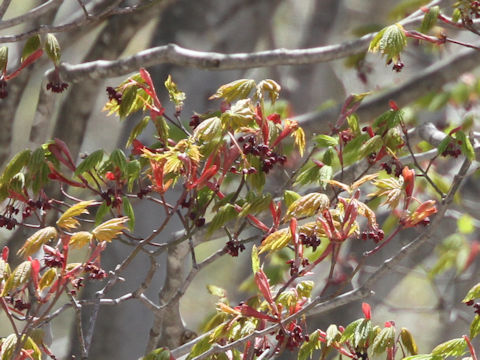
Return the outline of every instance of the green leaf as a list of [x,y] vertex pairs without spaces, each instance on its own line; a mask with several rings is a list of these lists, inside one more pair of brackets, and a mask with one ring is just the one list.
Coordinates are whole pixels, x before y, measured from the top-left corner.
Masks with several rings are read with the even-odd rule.
[[432,351],[432,355],[437,355],[441,356],[445,358],[450,356],[455,357],[459,357],[465,354],[467,348],[467,344],[464,338],[457,338],[445,342],[435,347]]
[[7,164],[3,173],[1,181],[5,183],[7,182],[20,172],[24,166],[26,166],[29,162],[31,154],[31,151],[27,149],[22,151],[15,155],[13,159]]
[[470,327],[470,339],[472,339],[476,337],[480,332],[480,315],[476,314],[478,315],[475,315],[474,319],[471,324]]
[[327,346],[331,346],[332,343],[338,341],[341,337],[342,334],[341,333],[338,329],[336,325],[332,324],[327,328],[326,333]]
[[49,57],[54,63],[57,67],[60,63],[61,53],[60,45],[57,39],[54,35],[50,33],[46,35],[46,40],[44,48],[46,53]]
[[41,42],[40,35],[37,34],[29,38],[26,42],[23,48],[21,58],[21,62],[23,62],[29,56],[41,47]]
[[450,143],[451,142],[453,141],[452,137],[447,135],[440,143],[437,147],[438,154],[442,154],[447,148]]
[[235,209],[234,205],[229,203],[221,207],[211,221],[210,225],[206,234],[210,235],[214,233],[213,232],[221,227],[229,221],[234,219],[238,217],[238,213]]
[[141,165],[140,161],[136,160],[132,160],[127,163],[126,171],[126,175],[128,179],[128,191],[132,191],[135,180],[137,180],[140,174],[141,169]]
[[128,225],[130,232],[133,232],[135,227],[135,214],[132,206],[129,200],[125,195],[122,202],[123,204],[123,208],[125,215],[129,217]]
[[457,226],[460,232],[464,234],[470,234],[474,232],[475,228],[473,221],[473,219],[469,214],[465,213],[457,220]]
[[32,174],[34,174],[40,171],[41,171],[42,167],[45,163],[45,159],[44,150],[42,147],[38,148],[32,153],[31,154],[29,162],[27,166],[29,170]]
[[294,186],[311,184],[317,182],[320,176],[320,172],[321,168],[314,163],[312,162],[308,162],[300,171],[297,176],[295,180]]
[[360,134],[345,145],[343,153],[344,165],[349,165],[354,162],[359,158],[359,150],[363,143],[369,139],[369,138],[368,134]]
[[222,98],[226,101],[230,103],[236,100],[246,99],[250,94],[252,90],[257,86],[254,80],[246,79],[240,79],[224,85],[219,88],[216,93],[208,99],[215,99]]
[[3,46],[1,47],[0,48],[0,71],[3,75],[6,71],[6,69],[8,62],[8,48],[7,46]]
[[478,283],[470,289],[465,297],[465,298],[461,301],[465,303],[471,301],[469,300],[474,300],[478,298],[480,298],[480,283]]
[[126,172],[127,165],[127,161],[125,153],[120,149],[115,149],[111,154],[109,160],[111,161],[113,165],[118,167],[122,173],[123,174],[127,173]]
[[250,192],[247,196],[247,203],[243,207],[242,211],[237,215],[240,217],[244,217],[249,214],[253,214],[261,212],[269,208],[269,206],[272,200],[272,195],[269,193],[260,195],[260,196]]
[[301,195],[295,192],[290,190],[286,190],[284,193],[284,202],[286,207],[288,208],[293,202],[301,197]]
[[296,290],[299,296],[309,298],[311,295],[311,290],[312,292],[314,286],[314,282],[309,280],[306,280],[302,281],[296,285]]
[[258,250],[255,244],[252,248],[251,258],[252,264],[252,268],[253,274],[256,274],[260,269],[260,260]]
[[186,97],[184,92],[178,90],[177,85],[172,81],[171,76],[172,75],[168,75],[168,77],[166,81],[165,82],[165,86],[169,94],[170,101],[171,101],[178,107],[182,107],[184,101]]
[[420,32],[426,33],[430,30],[436,25],[440,11],[440,10],[439,6],[433,6],[428,9],[429,11],[425,14],[420,27]]
[[220,298],[226,298],[226,290],[220,287],[213,285],[207,285],[207,289],[209,292],[211,294]]
[[374,353],[375,353],[379,354],[384,352],[388,347],[392,347],[395,343],[395,328],[392,326],[382,329],[380,332],[374,339],[372,346]]
[[162,347],[154,350],[148,354],[144,357],[142,357],[142,360],[168,360],[172,359],[170,352],[167,348]]
[[329,207],[330,203],[328,196],[322,193],[314,192],[301,197],[292,203],[288,208],[285,217],[284,222],[288,221],[294,217],[299,218],[312,216],[318,212],[323,210]]
[[463,154],[472,162],[475,158],[475,152],[473,147],[469,139],[465,134],[463,131],[458,131],[455,135],[456,139],[461,141],[461,149]]
[[355,113],[347,117],[347,122],[349,127],[354,135],[358,135],[362,132],[360,132],[359,121],[358,117]]
[[104,151],[102,150],[97,150],[86,157],[77,167],[75,171],[75,175],[77,176],[90,171],[92,170],[100,164],[103,159]]
[[6,282],[2,292],[0,296],[4,296],[8,294],[12,289],[15,289],[27,283],[30,279],[31,270],[32,266],[30,261],[24,261],[16,267]]
[[356,327],[354,335],[353,343],[354,347],[364,348],[369,341],[371,340],[373,333],[373,327],[371,321],[368,319],[363,319],[361,323]]
[[122,96],[122,100],[119,106],[118,113],[119,117],[122,119],[129,115],[132,111],[133,106],[137,96],[137,87],[135,86],[128,86],[123,92]]
[[309,335],[309,341],[303,343],[298,353],[298,360],[304,360],[311,359],[314,351],[321,348],[321,343],[319,340],[320,336],[320,332],[319,331],[315,331]]
[[97,226],[102,222],[104,218],[109,212],[111,208],[111,207],[106,204],[106,202],[103,202],[98,208],[95,217],[95,226]]
[[408,329],[404,328],[402,328],[400,334],[400,336],[402,343],[407,351],[412,355],[417,355],[418,353],[418,349],[415,341],[412,335]]
[[333,176],[333,169],[332,167],[328,165],[325,165],[321,168],[320,168],[318,180],[323,190],[325,190],[329,180],[331,180]]
[[201,340],[196,343],[187,357],[187,360],[189,360],[205,352],[211,348],[212,344],[210,340],[210,336],[206,335],[205,335]]
[[358,327],[365,319],[361,318],[356,320],[349,324],[347,326],[342,334],[342,336],[340,340],[340,342],[344,343],[346,341],[353,341],[355,333],[356,333]]
[[126,146],[127,147],[129,147],[133,142],[133,140],[137,138],[143,131],[147,126],[150,120],[150,116],[145,116],[132,130],[127,141]]
[[404,358],[402,359],[404,360],[444,360],[444,357],[439,355],[429,354],[420,354],[418,355],[409,356]]
[[316,136],[312,139],[316,142],[316,146],[319,147],[330,147],[330,146],[334,147],[338,145],[338,139],[327,135],[325,135],[321,134]]
[[386,61],[387,63],[391,61],[395,63],[399,61],[400,54],[403,50],[407,43],[407,39],[402,25],[398,23],[387,27],[381,30],[374,38],[371,42],[368,50],[371,52],[380,52],[381,54],[386,56]]
[[322,160],[325,165],[331,166],[336,155],[337,155],[336,152],[333,147],[329,147],[325,152],[323,155],[323,156]]
[[381,136],[380,135],[376,135],[366,141],[360,148],[358,151],[359,156],[361,157],[365,157],[373,153],[377,152],[381,149],[383,145],[383,141]]

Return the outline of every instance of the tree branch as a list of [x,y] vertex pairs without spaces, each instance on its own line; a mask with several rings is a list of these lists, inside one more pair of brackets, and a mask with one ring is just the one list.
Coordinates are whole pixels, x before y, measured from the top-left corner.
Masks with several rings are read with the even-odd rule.
[[58,7],[63,3],[63,0],[49,0],[24,14],[4,21],[0,21],[0,29],[5,29],[23,23],[33,20],[37,17],[42,15],[49,11]]

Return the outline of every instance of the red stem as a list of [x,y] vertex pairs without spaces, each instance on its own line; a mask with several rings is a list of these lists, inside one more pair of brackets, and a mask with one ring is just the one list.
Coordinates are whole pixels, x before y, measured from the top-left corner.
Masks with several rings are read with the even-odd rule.
[[472,356],[472,360],[477,360],[477,356],[476,355],[475,350],[468,336],[466,335],[463,336],[463,337],[467,343],[470,352]]

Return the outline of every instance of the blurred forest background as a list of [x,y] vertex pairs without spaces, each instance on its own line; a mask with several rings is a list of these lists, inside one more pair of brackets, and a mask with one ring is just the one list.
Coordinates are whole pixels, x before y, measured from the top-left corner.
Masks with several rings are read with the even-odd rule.
[[[357,38],[361,34],[376,30],[404,17],[406,13],[402,6],[409,2],[418,5],[427,1],[366,0],[163,0],[146,9],[113,17],[72,31],[56,34],[62,47],[62,61],[73,64],[100,59],[117,59],[150,47],[172,43],[191,49],[224,53],[257,51],[278,48],[306,48],[338,43]],[[289,106],[292,116],[318,112],[341,104],[349,94],[394,88],[415,77],[418,72],[440,59],[454,55],[460,49],[451,44],[440,51],[410,43],[403,60],[405,67],[401,73],[393,72],[377,54],[367,54],[362,70],[366,77],[362,80],[355,68],[347,67],[344,59],[311,65],[281,66],[248,70],[210,71],[165,64],[149,68],[159,93],[163,95],[168,111],[173,111],[161,86],[169,74],[187,96],[182,117],[187,124],[193,112],[205,112],[215,105],[207,99],[221,85],[240,78],[273,79],[282,85],[281,99]],[[123,147],[134,122],[131,118],[121,122],[101,111],[107,99],[105,86],[116,86],[124,78],[113,78],[106,81],[87,79],[74,84],[63,94],[50,94],[40,89],[45,87],[44,73],[53,66],[43,59],[9,84],[9,97],[0,101],[1,146],[0,161],[4,162],[15,153],[27,147],[34,147],[55,136],[66,141],[76,156],[102,148],[108,152],[118,146]],[[478,278],[480,267],[476,264],[459,277],[454,271],[444,273],[435,280],[428,276],[428,270],[437,262],[433,243],[392,273],[391,277],[376,285],[375,296],[370,299],[374,321],[394,320],[397,325],[409,328],[419,341],[420,352],[429,352],[432,346],[465,329],[469,323],[459,302],[470,284],[461,280]],[[141,303],[127,302],[117,306],[101,308],[91,352],[91,359],[132,359],[143,351],[152,318]],[[226,288],[232,301],[248,296],[239,287],[250,274],[249,252],[245,251],[238,259],[224,257],[200,273],[180,303],[180,311],[187,327],[195,332],[205,320],[205,315],[215,312],[215,298],[207,293],[206,284],[214,284]],[[0,36],[18,33],[40,24],[60,24],[82,12],[79,1],[90,11],[109,2],[79,0],[63,0],[31,24],[0,30]],[[67,356],[76,336],[71,326],[74,312],[66,311],[52,330],[55,340],[51,349],[58,355]],[[350,304],[318,318],[315,325],[325,329],[330,323],[345,324],[360,316],[360,305]],[[429,121],[441,124],[463,111],[449,107],[411,112],[411,123]],[[463,192],[464,201],[457,200],[458,211],[478,215],[478,185],[471,180]],[[140,235],[149,234],[158,218],[142,203],[137,216],[136,232]],[[13,0],[3,19],[8,19],[24,13],[45,1]],[[143,277],[145,259],[139,257],[125,276],[124,288],[129,288]],[[112,269],[124,255],[125,249],[121,245],[109,247],[102,259],[105,268]],[[438,241],[457,231],[458,213],[452,210]],[[221,247],[225,240],[220,239],[201,245],[199,257],[204,257]],[[8,243],[12,246],[25,235],[18,230],[12,239],[10,232],[1,232],[0,245]],[[160,270],[149,293],[154,299],[164,280],[165,272]],[[386,252],[393,252],[414,235],[414,230],[387,248]],[[55,97],[49,108],[37,109],[38,97]],[[10,58],[15,60],[23,45],[10,43]],[[182,225],[171,222],[167,233],[179,230]],[[308,123],[309,136],[316,130],[315,121]],[[348,251],[360,253],[365,249],[361,244]],[[112,296],[124,294],[124,290],[118,287]],[[457,83],[468,82],[472,77],[462,77]],[[95,288],[86,287],[86,293],[94,294]],[[467,229],[464,236],[472,238],[471,230]],[[480,221],[469,221],[476,228]],[[230,263],[234,260],[237,266],[234,271]],[[371,121],[367,114],[361,121]]]

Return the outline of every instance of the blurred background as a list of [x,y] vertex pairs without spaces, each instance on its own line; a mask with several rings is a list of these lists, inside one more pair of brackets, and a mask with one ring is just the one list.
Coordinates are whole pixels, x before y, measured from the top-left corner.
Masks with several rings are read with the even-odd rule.
[[[117,59],[150,47],[174,43],[190,49],[227,53],[249,52],[279,48],[307,48],[343,42],[380,29],[404,17],[428,1],[365,0],[164,0],[147,9],[113,17],[101,22],[57,35],[62,48],[62,61],[74,64],[100,59]],[[218,107],[207,98],[221,85],[240,78],[273,79],[282,85],[281,99],[288,105],[292,116],[318,111],[341,104],[350,93],[375,92],[399,86],[426,67],[446,57],[454,56],[460,47],[448,46],[440,50],[410,42],[402,61],[406,67],[399,73],[393,71],[378,54],[370,54],[319,64],[227,71],[208,71],[165,64],[148,68],[159,90],[169,74],[187,96],[181,118],[187,123],[194,112],[202,113]],[[434,277],[431,272],[443,254],[434,248],[452,233],[460,233],[451,241],[465,253],[476,236],[478,224],[478,181],[470,180],[457,201],[457,212],[450,212],[444,228],[430,244],[375,286],[375,296],[368,300],[373,309],[373,320],[379,323],[393,319],[398,327],[408,327],[417,339],[420,353],[430,352],[432,347],[443,341],[467,333],[472,310],[458,304],[479,273],[478,261],[461,273],[453,266]],[[120,120],[101,111],[107,99],[105,87],[118,85],[124,78],[113,78],[106,81],[89,79],[69,86],[69,90],[61,94],[41,94],[41,88],[45,86],[44,73],[53,66],[43,59],[9,83],[9,98],[0,100],[0,121],[3,131],[2,162],[26,147],[34,147],[55,136],[66,141],[75,156],[102,148],[108,152],[123,145],[136,119]],[[133,359],[143,352],[152,320],[151,315],[143,305],[134,301],[101,309],[91,350],[91,359]],[[180,310],[186,327],[199,333],[207,315],[215,312],[215,298],[207,293],[206,285],[213,284],[227,289],[232,305],[249,296],[247,279],[250,275],[250,251],[245,251],[237,258],[223,257],[200,273],[181,301]],[[447,92],[458,97],[456,106],[448,105],[449,97],[435,106],[431,102],[443,89],[435,89],[423,101],[409,106],[408,119],[413,125],[426,121],[442,124],[458,121],[473,110],[477,100],[469,92],[466,99],[461,98],[461,90],[477,80],[473,74],[446,86]],[[64,0],[51,10],[31,22],[0,31],[0,35],[19,33],[42,24],[62,24],[81,13],[80,1],[90,10],[108,5],[108,1]],[[76,349],[72,311],[66,311],[54,324],[52,350],[61,358],[68,358],[72,344]],[[330,323],[345,325],[362,316],[360,305],[354,303],[318,317],[310,325],[326,329]],[[112,292],[111,297],[122,295],[144,278],[146,258],[138,257],[125,275],[126,281]],[[137,217],[136,234],[143,236],[149,234],[158,222],[157,214],[143,204],[136,204]],[[403,234],[365,266],[364,277],[417,233],[413,230]],[[26,12],[45,1],[13,0],[3,19],[8,19]],[[129,249],[119,245],[110,247],[102,260],[105,269],[113,269]],[[0,245],[16,246],[27,234],[18,231],[14,234],[2,231],[0,235]],[[198,256],[201,260],[224,245],[225,238],[200,245]],[[344,265],[347,269],[365,249],[364,243],[352,245],[346,252]],[[160,270],[147,294],[154,300],[164,281],[164,272]],[[54,96],[53,105],[41,116],[37,104],[39,96]],[[8,44],[12,64],[18,58],[24,42]],[[447,183],[455,164],[448,161],[438,177]],[[160,90],[168,112],[174,112],[166,91]],[[166,233],[172,233],[182,228],[181,224],[172,222]],[[91,297],[97,287],[88,286],[83,296]],[[0,335],[5,336],[11,331],[0,326]],[[460,220],[467,224],[458,230]],[[468,218],[462,216],[466,211],[470,214]]]

